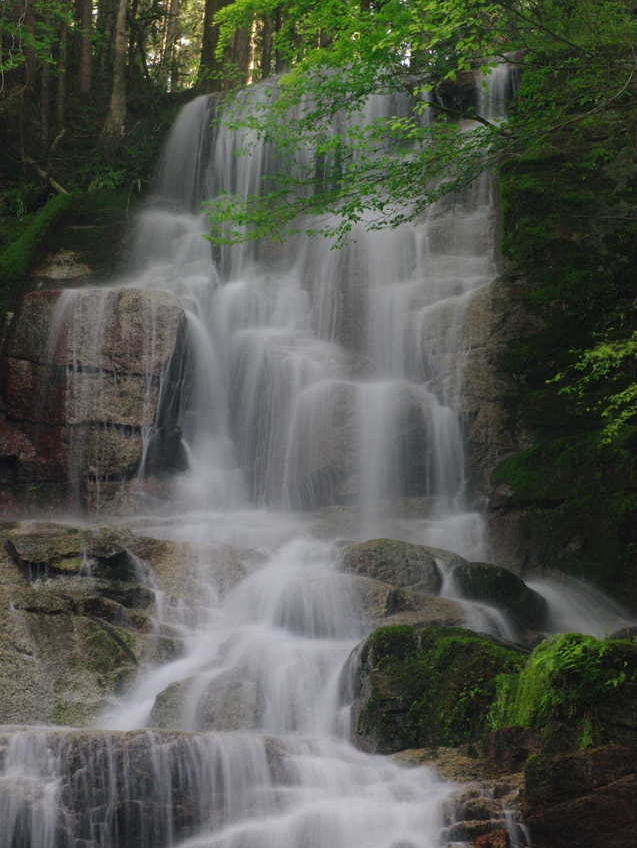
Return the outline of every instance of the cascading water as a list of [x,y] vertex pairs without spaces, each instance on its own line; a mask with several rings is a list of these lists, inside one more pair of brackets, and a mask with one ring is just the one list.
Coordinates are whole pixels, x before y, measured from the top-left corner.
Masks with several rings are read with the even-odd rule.
[[[299,236],[283,248],[260,244],[221,249],[214,262],[199,203],[221,191],[244,195],[255,192],[276,155],[264,142],[211,123],[211,101],[202,96],[183,109],[162,156],[154,197],[138,221],[132,269],[117,289],[103,289],[97,300],[105,305],[112,291],[150,289],[172,293],[186,311],[188,347],[187,379],[175,381],[181,395],[163,400],[178,410],[185,465],[153,513],[130,515],[125,522],[155,537],[202,544],[194,575],[198,609],[160,605],[183,640],[184,654],[170,662],[142,669],[130,691],[104,713],[95,731],[52,730],[9,732],[0,785],[0,847],[7,848],[162,848],[432,848],[441,844],[443,802],[455,790],[426,769],[408,769],[350,746],[347,688],[343,667],[363,633],[353,579],[339,572],[338,539],[388,536],[451,549],[476,560],[485,556],[482,518],[467,506],[462,433],[456,407],[462,377],[457,361],[465,312],[472,294],[496,275],[492,187],[486,175],[461,198],[440,203],[421,219],[384,233],[357,229],[350,244],[335,252],[326,241]],[[237,546],[243,577],[226,591],[205,552],[213,541]],[[406,108],[385,96],[371,99],[370,115]],[[145,381],[154,392],[171,392],[161,366]],[[508,633],[497,617],[482,610],[478,625]],[[68,294],[59,308],[68,315],[75,295]],[[175,732],[142,730],[166,722]]]

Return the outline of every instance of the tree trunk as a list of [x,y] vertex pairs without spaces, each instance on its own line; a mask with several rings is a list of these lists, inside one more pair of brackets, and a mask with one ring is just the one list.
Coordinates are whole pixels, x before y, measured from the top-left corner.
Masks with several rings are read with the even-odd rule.
[[115,6],[117,0],[98,0],[97,9],[96,31],[97,35],[96,45],[97,47],[97,57],[96,61],[99,68],[99,75],[103,79],[111,66],[111,62],[112,48],[114,39],[116,15]]
[[25,40],[24,52],[25,54],[25,83],[26,87],[33,87],[35,83],[37,64],[37,60],[34,47],[35,37],[35,18],[32,0],[25,0],[24,7],[24,22],[25,28],[29,34],[30,38]]
[[58,132],[63,129],[65,122],[65,111],[67,88],[67,50],[68,28],[65,21],[60,26],[60,36],[56,71],[57,75],[56,110],[56,120]]
[[91,91],[92,75],[92,4],[91,0],[78,0],[77,11],[77,16],[80,27],[79,64],[78,73],[78,89],[81,94],[87,94]]
[[167,20],[162,52],[160,78],[161,87],[170,90],[174,90],[175,78],[175,51],[176,43],[179,33],[179,24],[180,0],[170,0],[167,16]]
[[213,22],[214,16],[220,9],[229,4],[230,0],[206,0],[204,13],[201,56],[197,82],[197,86],[209,90],[220,90],[223,86],[223,78],[222,65],[215,56],[218,41],[219,29]]
[[127,14],[128,0],[119,0],[116,22],[114,45],[112,85],[109,107],[102,133],[102,138],[110,138],[123,135],[124,131],[126,115],[126,70],[127,48]]

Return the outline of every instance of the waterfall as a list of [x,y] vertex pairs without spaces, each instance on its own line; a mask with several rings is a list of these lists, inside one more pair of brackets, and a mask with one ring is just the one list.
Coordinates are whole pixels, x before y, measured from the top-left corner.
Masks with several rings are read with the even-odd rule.
[[[161,291],[185,310],[186,357],[177,380],[167,377],[173,365],[167,360],[140,370],[148,388],[161,396],[153,408],[172,410],[180,433],[182,462],[172,471],[153,509],[140,500],[124,522],[154,537],[203,544],[198,574],[201,615],[176,613],[185,651],[177,659],[141,668],[136,683],[108,707],[93,731],[63,729],[7,730],[0,773],[0,848],[430,848],[443,844],[444,802],[455,789],[426,768],[410,769],[354,749],[348,741],[348,698],[342,669],[363,634],[353,579],[339,572],[338,540],[387,536],[451,549],[478,561],[485,556],[484,524],[465,487],[465,453],[459,407],[463,321],[472,295],[496,276],[493,187],[487,174],[459,197],[439,202],[423,217],[382,233],[356,226],[350,242],[336,252],[325,238],[298,235],[284,246],[256,243],[211,250],[200,202],[222,191],[244,196],[256,191],[278,155],[264,140],[211,121],[212,101],[204,95],[183,108],[162,155],[153,194],[137,221],[131,265],[121,281],[95,294],[96,312],[104,311],[117,292]],[[244,578],[224,594],[204,548],[211,542],[238,545],[246,552]],[[378,95],[367,106],[371,117],[405,112],[405,99]],[[94,367],[110,375],[112,366],[99,360],[100,330],[92,335]],[[60,324],[81,308],[68,293],[61,304]],[[171,704],[170,730],[147,730]],[[81,444],[70,447],[75,469],[84,462]],[[157,412],[141,436],[147,441],[158,426]],[[139,474],[148,470],[144,446]]]
[[[245,197],[256,191],[278,154],[262,139],[229,129],[220,119],[210,128],[211,103],[204,95],[185,107],[165,147],[153,198],[138,222],[131,285],[172,291],[187,310],[192,380],[186,402],[182,397],[180,426],[190,466],[176,479],[172,495],[184,508],[203,507],[214,512],[251,503],[266,509],[302,509],[307,514],[339,506],[343,525],[336,531],[355,539],[387,534],[422,543],[444,544],[477,559],[485,555],[479,515],[471,506],[465,487],[465,453],[458,404],[462,377],[459,365],[464,317],[472,294],[496,276],[493,198],[490,176],[482,177],[461,199],[440,202],[419,219],[385,232],[369,232],[362,221],[347,244],[336,252],[328,239],[299,235],[284,246],[254,243],[221,248],[215,262],[203,236],[206,224],[198,208],[201,201],[220,191]],[[405,112],[405,97],[373,96],[366,110],[372,118]],[[412,504],[420,502],[419,518]]]

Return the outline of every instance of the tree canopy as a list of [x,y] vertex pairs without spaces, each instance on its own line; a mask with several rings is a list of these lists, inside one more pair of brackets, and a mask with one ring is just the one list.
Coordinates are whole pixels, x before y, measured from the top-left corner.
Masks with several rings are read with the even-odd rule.
[[[635,18],[630,0],[362,0],[333,0],[319,4],[310,0],[234,0],[215,16],[220,29],[217,51],[221,56],[240,27],[258,34],[267,28],[278,65],[287,67],[267,102],[258,96],[247,109],[243,97],[238,111],[226,106],[226,122],[248,127],[286,151],[286,165],[270,184],[270,190],[248,198],[224,197],[217,200],[212,211],[213,237],[223,240],[285,235],[300,213],[337,212],[338,222],[331,221],[323,229],[342,239],[362,219],[371,228],[396,224],[419,213],[442,194],[462,187],[497,158],[522,156],[531,149],[540,149],[559,126],[582,121],[622,100],[635,98]],[[458,97],[459,81],[502,60],[531,72],[538,83],[507,122],[491,120],[472,96]],[[334,116],[356,113],[372,93],[406,91],[412,98],[409,114],[394,114],[368,122],[350,123],[342,134],[332,132]],[[477,123],[472,133],[465,132],[468,118]],[[550,77],[555,87],[543,84]],[[257,60],[252,71],[259,76]]]

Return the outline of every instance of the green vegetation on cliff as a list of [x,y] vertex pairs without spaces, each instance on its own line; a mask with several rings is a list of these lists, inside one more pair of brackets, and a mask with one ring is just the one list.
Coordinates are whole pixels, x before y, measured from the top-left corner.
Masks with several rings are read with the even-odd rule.
[[28,274],[37,256],[38,251],[53,228],[74,200],[71,194],[61,194],[51,198],[23,229],[19,237],[12,241],[0,255],[0,317],[14,303],[25,290]]
[[[534,435],[535,446],[505,461],[496,472],[495,482],[510,485],[508,507],[523,510],[522,536],[533,560],[593,580],[625,601],[637,605],[637,581],[633,570],[637,545],[637,468],[634,461],[637,438],[635,351],[637,347],[634,275],[637,264],[637,166],[634,147],[635,117],[635,81],[631,79],[627,90],[603,110],[592,108],[586,118],[573,121],[575,106],[567,103],[560,126],[552,127],[536,144],[530,143],[522,158],[507,161],[501,169],[504,232],[503,249],[509,261],[508,285],[522,300],[537,329],[511,343],[501,366],[515,381],[516,392],[511,405],[511,423]],[[573,84],[569,63],[549,73],[526,69],[512,120],[513,124],[554,96],[554,89]]]
[[627,640],[612,639],[602,640],[579,634],[564,634],[542,642],[535,650],[519,673],[499,675],[497,681],[497,697],[490,711],[489,722],[494,729],[516,725],[541,729],[547,750],[570,750],[614,742],[632,743],[637,729],[637,645]]

